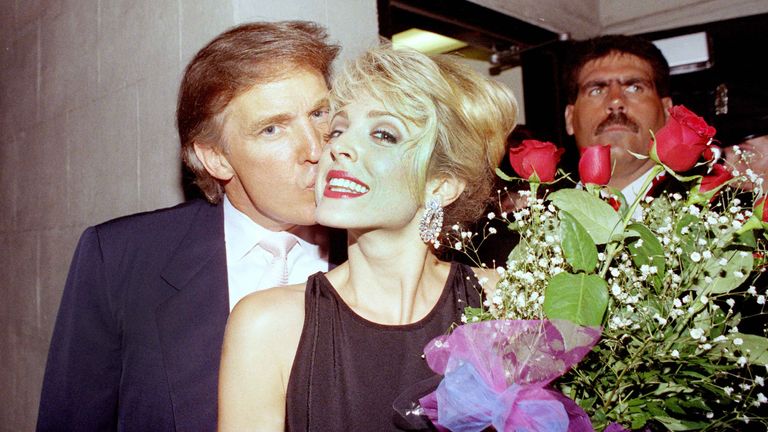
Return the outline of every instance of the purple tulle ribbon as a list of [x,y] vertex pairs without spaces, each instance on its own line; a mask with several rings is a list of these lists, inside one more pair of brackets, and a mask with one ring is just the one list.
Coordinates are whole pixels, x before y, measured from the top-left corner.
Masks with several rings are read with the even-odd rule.
[[587,414],[570,399],[546,386],[552,381],[562,375],[585,356],[599,339],[602,330],[595,327],[584,327],[562,320],[542,321],[503,320],[480,322],[459,326],[449,335],[433,339],[424,350],[429,367],[444,377],[437,389],[419,400],[422,408],[438,429],[459,432],[481,431],[492,425],[497,431],[556,432],[584,432],[593,430]]

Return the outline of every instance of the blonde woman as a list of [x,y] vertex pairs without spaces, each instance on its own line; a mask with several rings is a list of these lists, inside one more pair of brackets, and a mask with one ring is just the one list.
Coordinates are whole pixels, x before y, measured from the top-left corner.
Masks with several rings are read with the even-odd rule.
[[225,338],[220,379],[220,430],[298,431],[398,430],[400,424],[392,402],[408,387],[433,375],[422,356],[423,347],[459,321],[464,307],[481,303],[478,276],[493,278],[493,273],[439,260],[435,254],[436,235],[444,221],[448,226],[478,218],[489,196],[494,172],[504,153],[506,137],[515,125],[517,106],[510,90],[473,72],[451,57],[431,57],[412,51],[398,51],[385,47],[371,50],[345,68],[335,80],[331,94],[332,117],[329,141],[320,160],[316,192],[318,223],[348,230],[348,261],[329,272],[312,275],[306,285],[289,286],[252,294],[239,303],[230,317]]

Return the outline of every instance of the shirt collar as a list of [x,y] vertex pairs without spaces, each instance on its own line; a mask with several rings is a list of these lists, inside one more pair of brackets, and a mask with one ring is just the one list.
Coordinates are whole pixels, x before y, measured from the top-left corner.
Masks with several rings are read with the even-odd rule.
[[645,181],[652,172],[651,168],[639,177],[632,182],[621,190],[621,191],[625,198],[628,205],[632,204],[640,192],[643,185]]
[[[258,224],[245,214],[236,208],[224,194],[223,203],[224,221],[225,241],[227,254],[235,260],[239,260],[246,256],[260,240],[272,232]],[[309,243],[300,237],[292,234],[298,240],[297,245],[306,253],[312,257],[321,258],[320,246]],[[305,229],[311,229],[314,227],[305,227]]]

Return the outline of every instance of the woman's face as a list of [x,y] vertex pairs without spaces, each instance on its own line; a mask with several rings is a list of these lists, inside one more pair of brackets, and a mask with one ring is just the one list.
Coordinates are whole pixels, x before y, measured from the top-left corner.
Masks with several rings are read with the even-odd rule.
[[319,162],[319,171],[315,191],[317,206],[317,220],[321,225],[350,229],[399,229],[412,222],[420,206],[413,195],[411,171],[412,155],[403,144],[417,132],[415,125],[408,123],[386,109],[383,104],[365,93],[335,113],[331,120],[330,139],[324,150]]

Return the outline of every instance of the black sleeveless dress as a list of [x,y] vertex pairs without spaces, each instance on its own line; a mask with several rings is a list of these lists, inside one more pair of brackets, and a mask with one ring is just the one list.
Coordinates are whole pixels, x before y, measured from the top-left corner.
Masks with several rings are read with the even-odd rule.
[[448,278],[440,298],[430,312],[420,321],[405,325],[383,325],[371,322],[359,316],[346,305],[322,272],[310,277],[307,283],[305,299],[305,322],[290,376],[287,391],[286,429],[290,431],[382,431],[421,430],[410,426],[395,410],[392,404],[399,396],[419,383],[436,376],[422,356],[424,347],[432,338],[447,333],[453,323],[459,323],[464,308],[468,305],[476,307],[480,305],[480,287],[471,268],[462,264],[452,263]]

